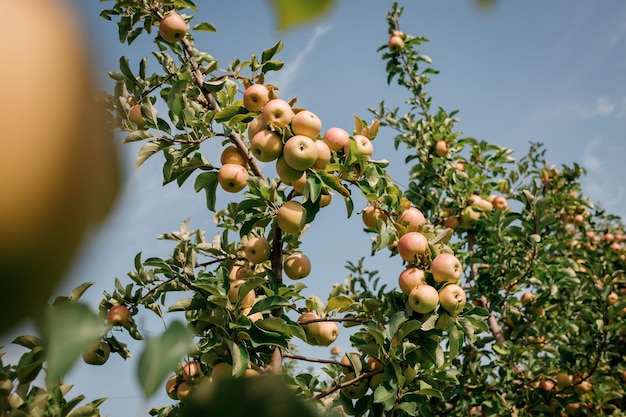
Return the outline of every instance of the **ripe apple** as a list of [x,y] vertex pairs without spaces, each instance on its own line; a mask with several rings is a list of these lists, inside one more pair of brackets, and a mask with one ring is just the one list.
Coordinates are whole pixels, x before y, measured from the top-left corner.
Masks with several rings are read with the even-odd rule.
[[136,125],[137,125],[138,129],[142,129],[146,126],[146,121],[143,117],[141,111],[141,106],[140,104],[136,104],[132,106],[131,107],[128,114],[128,120]]
[[493,204],[487,200],[477,195],[473,195],[469,197],[468,202],[472,208],[477,209],[479,210],[477,211],[486,212],[484,213],[491,212],[493,209]]
[[289,103],[284,100],[276,98],[268,101],[262,109],[261,116],[263,124],[273,129],[283,128],[290,123],[294,116],[294,112]]
[[428,249],[428,241],[426,237],[419,232],[409,232],[400,237],[397,246],[398,251],[403,260],[410,262],[415,262],[419,256],[425,255]]
[[296,280],[306,277],[310,274],[311,270],[311,264],[310,260],[307,256],[300,252],[291,255],[287,257],[283,263],[283,267],[286,275],[291,279]]
[[170,398],[174,400],[178,400],[177,390],[178,384],[178,379],[177,375],[172,375],[166,382],[165,389],[168,396]]
[[330,204],[332,199],[332,195],[330,194],[322,194],[320,197],[320,205],[321,207],[325,207],[329,205]]
[[188,361],[183,365],[181,373],[183,380],[190,383],[193,383],[203,377],[203,374],[200,362],[196,361]]
[[302,205],[302,204],[296,201],[291,200],[284,203],[278,210],[276,220],[280,229],[285,232],[295,234],[299,234],[303,227],[306,219],[306,211]]
[[456,283],[460,279],[463,269],[461,263],[457,257],[449,253],[439,253],[433,260],[430,266],[430,271],[436,283],[441,283],[445,282]]
[[271,250],[271,246],[268,240],[263,237],[254,236],[249,239],[246,243],[244,250],[246,259],[254,264],[259,264],[264,262],[268,260],[270,256]]
[[337,338],[339,333],[339,329],[337,323],[333,321],[323,321],[318,323],[313,329],[315,339],[319,345],[324,346],[328,346],[334,342]]
[[550,391],[554,388],[555,384],[552,380],[546,379],[547,380],[542,380],[539,384],[539,388],[546,391]]
[[421,314],[426,314],[434,311],[439,303],[439,294],[435,288],[427,284],[423,284],[412,289],[408,296],[408,303],[410,308],[414,311]]
[[408,296],[412,290],[414,288],[425,283],[424,274],[424,270],[414,267],[409,267],[402,271],[399,276],[398,281],[399,287],[403,293]]
[[440,303],[443,309],[448,312],[451,316],[455,316],[459,314],[463,309],[465,305],[467,300],[466,295],[464,291],[459,285],[453,284],[446,284],[439,292],[439,297]]
[[510,207],[508,207],[508,202],[506,198],[502,196],[494,196],[492,202],[491,200],[494,209],[497,210],[506,210]]
[[480,217],[480,212],[476,211],[471,207],[467,206],[462,210],[461,215],[460,224],[465,230],[469,230],[473,229],[476,223]]
[[288,165],[294,169],[304,171],[312,167],[316,163],[318,155],[317,147],[314,140],[304,135],[297,135],[288,139],[284,145],[283,150],[283,155]]
[[242,166],[247,167],[248,163],[247,159],[239,150],[236,146],[230,145],[225,148],[222,152],[220,157],[220,161],[222,165],[227,164],[237,164]]
[[[350,399],[358,399],[363,397],[366,393],[369,387],[369,379],[364,378],[355,383],[341,388],[341,394]],[[342,382],[350,381],[356,377],[353,372],[348,372],[342,377]]]
[[326,131],[323,137],[323,141],[327,144],[331,151],[336,152],[343,151],[347,146],[349,149],[350,134],[345,130],[341,128],[337,127],[332,127]]
[[459,224],[459,216],[455,215],[449,215],[444,221],[444,226],[447,228],[453,229],[453,230],[457,228]]
[[105,341],[96,341],[93,345],[83,352],[82,356],[85,363],[92,365],[102,365],[107,362],[110,355],[110,345]]
[[107,315],[107,322],[112,326],[120,326],[127,327],[130,323],[131,317],[131,313],[129,309],[125,305],[117,304],[119,305],[114,305],[108,310]]
[[[373,152],[373,144],[371,140],[367,137],[363,135],[354,135],[354,139],[356,142],[357,148],[360,155],[368,156],[372,156]],[[349,147],[348,144],[348,149],[344,149],[344,153],[348,153]]]
[[225,362],[219,362],[213,366],[211,374],[212,378],[216,381],[220,379],[232,377],[233,366]]
[[159,33],[162,38],[167,42],[172,43],[180,41],[186,36],[188,28],[187,29],[187,24],[183,17],[178,14],[174,12],[170,12],[164,16],[160,23],[159,28]]
[[184,402],[188,399],[190,394],[191,394],[192,386],[189,382],[185,381],[181,381],[178,385],[176,389],[176,396],[178,400]]
[[322,122],[316,114],[307,110],[303,110],[295,114],[291,122],[292,130],[295,135],[303,135],[313,139],[316,139],[320,134],[322,126]]
[[520,302],[521,300],[522,304],[531,304],[535,302],[536,300],[536,296],[534,293],[530,292],[525,292],[520,298]]
[[253,84],[246,88],[243,95],[243,106],[248,110],[253,112],[257,112],[262,110],[265,105],[269,100],[269,90],[265,85],[261,84]]
[[276,160],[281,155],[283,148],[283,143],[281,137],[275,132],[268,130],[261,130],[253,137],[250,143],[250,151],[256,159],[262,162],[270,162]]
[[465,171],[465,164],[466,162],[462,160],[458,160],[454,162],[454,166],[457,171],[461,172]]
[[262,130],[266,129],[267,126],[263,123],[261,116],[259,116],[251,121],[248,125],[247,133],[249,139],[252,139],[256,134]]
[[324,170],[327,165],[330,161],[331,157],[331,151],[327,144],[322,140],[315,140],[315,144],[317,148],[317,158],[315,164],[312,166],[317,170]]
[[564,373],[559,373],[556,378],[556,382],[557,386],[561,389],[563,389],[572,385],[573,383],[573,378],[571,375]]
[[607,295],[607,299],[606,299],[608,304],[611,305],[615,304],[619,299],[619,297],[617,293],[613,291]]
[[223,164],[218,173],[218,182],[224,191],[235,193],[241,191],[246,186],[249,175],[247,169],[241,165],[237,164]]
[[573,390],[579,395],[583,395],[588,393],[591,392],[592,388],[592,384],[587,380],[577,380],[579,381],[574,381]]
[[292,184],[292,182],[297,180],[301,178],[304,173],[304,171],[291,168],[285,161],[284,156],[280,156],[276,161],[276,170],[277,174],[282,182],[286,184]]
[[307,178],[306,172],[303,172],[301,176],[296,180],[291,182],[291,186],[292,186],[295,192],[301,195],[304,194],[305,188],[306,188]]
[[389,37],[388,43],[388,47],[390,51],[396,53],[400,51],[404,48],[404,41],[401,36],[393,35]]
[[449,146],[447,142],[443,140],[438,140],[435,145],[435,153],[440,157],[444,157],[448,154],[449,150]]
[[407,232],[414,232],[419,230],[426,224],[426,220],[423,214],[420,210],[415,207],[411,207],[401,212],[397,222],[406,227]]
[[362,214],[362,218],[363,222],[367,228],[373,229],[377,229],[379,220],[386,222],[387,217],[382,209],[376,206],[372,205],[368,205],[364,210]]
[[247,281],[240,279],[230,282],[230,285],[228,293],[228,298],[230,302],[234,304],[238,302],[241,308],[251,307],[254,303],[255,299],[255,295],[254,290],[251,290],[239,298],[239,288]]

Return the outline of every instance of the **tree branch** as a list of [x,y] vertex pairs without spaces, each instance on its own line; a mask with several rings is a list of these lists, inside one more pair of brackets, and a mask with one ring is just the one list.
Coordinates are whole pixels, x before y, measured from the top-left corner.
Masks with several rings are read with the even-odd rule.
[[336,391],[348,386],[353,385],[364,379],[370,378],[373,376],[384,372],[384,369],[378,369],[362,374],[350,380],[342,382],[324,391],[321,392],[312,398],[319,399],[331,394]]

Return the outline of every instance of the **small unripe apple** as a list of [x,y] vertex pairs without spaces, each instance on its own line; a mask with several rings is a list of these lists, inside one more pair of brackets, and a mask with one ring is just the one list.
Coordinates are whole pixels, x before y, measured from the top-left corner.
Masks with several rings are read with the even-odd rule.
[[349,147],[350,135],[347,131],[341,128],[337,127],[332,127],[327,130],[323,136],[323,140],[333,152],[337,152],[342,151],[347,147]]
[[443,309],[448,312],[449,315],[454,316],[458,315],[463,309],[466,303],[467,299],[466,295],[464,291],[459,285],[453,284],[446,284],[439,292],[439,297],[440,303]]
[[256,159],[262,162],[270,162],[276,160],[281,154],[283,150],[283,143],[281,137],[276,132],[268,130],[262,130],[254,135],[250,142],[250,151]]
[[463,269],[461,263],[457,257],[448,253],[439,253],[433,260],[430,266],[430,271],[436,283],[445,283],[443,282],[456,283],[460,279]]
[[278,210],[276,220],[279,228],[285,232],[295,234],[299,234],[303,227],[306,217],[306,211],[302,205],[302,204],[296,201],[291,200],[284,203]]
[[237,164],[223,164],[218,173],[218,182],[224,191],[235,193],[239,192],[246,186],[249,175],[247,169],[241,165]]
[[388,43],[388,47],[390,51],[396,53],[400,51],[404,48],[404,41],[401,36],[393,35],[389,37]]
[[271,252],[271,246],[268,240],[262,237],[254,236],[247,241],[244,250],[246,259],[254,264],[259,264],[264,262],[268,260]]
[[292,130],[295,135],[303,135],[308,137],[312,139],[316,139],[320,134],[322,127],[322,123],[318,116],[312,112],[307,110],[303,110],[295,114],[291,122]]
[[130,324],[131,314],[130,310],[124,305],[119,304],[113,306],[108,310],[107,315],[107,322],[112,326],[121,326],[125,327]]
[[426,237],[419,232],[408,232],[399,238],[397,248],[401,258],[408,262],[415,262],[419,256],[425,255],[428,249],[428,241]]
[[304,135],[297,135],[288,139],[285,143],[283,149],[283,155],[288,165],[294,169],[304,171],[314,166],[317,160],[318,154],[317,146],[314,140]]
[[399,287],[403,293],[408,296],[413,289],[414,288],[425,283],[424,270],[414,267],[409,267],[402,271],[399,276],[398,281]]
[[402,212],[398,218],[398,223],[406,227],[407,232],[412,232],[420,230],[425,224],[426,220],[423,214],[420,210],[415,207],[410,207]]
[[140,104],[136,104],[132,106],[131,105],[128,116],[128,120],[136,125],[139,129],[143,129],[145,127],[146,123],[146,122],[142,115],[141,110],[141,106]]
[[272,99],[266,103],[262,110],[261,116],[263,124],[272,128],[282,128],[288,125],[294,117],[294,113],[289,103],[281,99]]
[[409,307],[414,311],[420,314],[426,314],[434,311],[439,303],[439,294],[435,288],[427,284],[423,284],[416,287],[408,294],[408,301]]
[[110,355],[110,345],[105,341],[98,341],[82,353],[82,356],[85,363],[92,365],[102,365],[107,362]]
[[287,257],[283,263],[283,267],[286,275],[291,279],[296,280],[301,279],[306,277],[310,274],[311,270],[311,264],[310,260],[307,256],[302,253],[296,253]]
[[243,105],[246,109],[250,111],[255,112],[261,111],[267,102],[269,102],[269,91],[265,85],[261,84],[253,84],[246,88],[243,95]]
[[236,146],[230,145],[225,148],[222,152],[220,157],[220,161],[222,165],[227,164],[237,164],[242,166],[247,167],[248,163],[247,159],[239,150]]
[[169,12],[161,21],[159,27],[159,33],[162,38],[167,42],[172,43],[180,41],[186,36],[188,28],[187,29],[187,24],[183,17],[178,14],[174,12]]

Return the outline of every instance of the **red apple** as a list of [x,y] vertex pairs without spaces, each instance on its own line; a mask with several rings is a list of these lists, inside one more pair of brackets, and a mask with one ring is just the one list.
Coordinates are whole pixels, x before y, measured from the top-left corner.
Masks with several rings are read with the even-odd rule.
[[286,202],[278,209],[277,216],[277,223],[280,229],[288,233],[299,234],[304,224],[306,217],[306,211],[302,205],[302,204],[296,201],[291,200]]
[[281,155],[283,148],[282,137],[275,132],[268,130],[262,130],[255,134],[250,143],[250,151],[256,159],[262,162],[270,162],[276,160]]
[[465,305],[467,300],[466,295],[464,291],[459,285],[453,284],[446,284],[439,292],[439,297],[440,303],[443,309],[448,312],[451,316],[455,316],[459,314],[463,309]]
[[406,227],[407,232],[414,232],[419,230],[426,224],[426,220],[422,212],[418,209],[414,207],[410,207],[402,212],[398,218],[398,223]]
[[220,161],[223,165],[228,163],[241,165],[247,167],[248,163],[247,159],[239,150],[236,146],[230,145],[225,148],[222,152],[220,157]]
[[168,397],[174,400],[178,400],[177,390],[178,384],[178,379],[177,375],[172,375],[167,381],[165,387]]
[[336,152],[343,151],[347,147],[349,147],[350,135],[347,131],[341,128],[337,127],[332,127],[326,131],[323,137],[323,141],[327,144],[331,151]]
[[302,253],[296,253],[291,255],[286,258],[283,264],[284,271],[287,276],[291,279],[296,280],[306,277],[310,274],[311,270],[311,264],[310,260],[307,256]]
[[261,116],[263,124],[273,129],[286,127],[290,123],[294,116],[294,112],[289,103],[281,99],[272,99],[266,103],[262,110]]
[[316,139],[320,134],[322,126],[322,122],[316,114],[307,110],[303,110],[295,114],[291,122],[292,130],[295,135],[303,135],[313,139]]
[[283,155],[288,165],[294,169],[304,171],[312,167],[316,163],[318,155],[317,147],[314,140],[304,135],[297,135],[288,139],[284,145],[283,150]]
[[409,294],[408,299],[409,307],[414,311],[421,314],[426,314],[434,311],[439,303],[439,294],[435,288],[426,284],[416,286]]
[[172,43],[180,41],[186,36],[187,32],[187,24],[183,17],[178,14],[174,12],[170,12],[164,16],[160,23],[159,28],[159,33],[162,38],[167,42]]
[[439,253],[433,260],[430,266],[430,271],[436,283],[441,283],[445,282],[456,283],[460,279],[463,269],[461,263],[457,257],[449,253]]
[[315,144],[317,148],[317,158],[315,164],[312,166],[317,170],[324,170],[331,158],[331,151],[327,144],[322,140],[315,140]]
[[424,270],[414,267],[409,267],[400,273],[398,280],[398,284],[401,290],[404,294],[408,296],[412,290],[414,288],[425,283],[424,274]]
[[547,380],[542,380],[539,384],[539,388],[546,391],[550,391],[554,388],[555,384],[552,380],[546,379]]
[[268,240],[262,237],[254,236],[247,241],[244,250],[246,259],[254,264],[259,264],[264,262],[268,260],[271,252],[271,246]]
[[246,88],[244,92],[243,99],[243,106],[248,110],[253,112],[257,112],[262,110],[265,104],[269,102],[269,91],[265,85],[261,84],[253,84]]
[[494,196],[492,203],[494,209],[497,210],[507,210],[508,208],[508,202],[506,198],[502,196]]
[[246,186],[249,175],[247,169],[241,165],[237,164],[223,164],[218,173],[218,182],[223,189],[228,192],[235,193],[241,191]]
[[393,35],[389,37],[388,43],[388,47],[390,51],[396,53],[400,51],[404,48],[404,41],[401,36]]
[[197,381],[202,378],[203,374],[200,363],[197,361],[189,361],[184,364],[181,371],[182,379],[187,382],[192,383]]
[[419,256],[425,255],[428,249],[428,240],[424,235],[418,232],[408,232],[401,237],[398,241],[397,248],[400,255],[406,262],[415,262]]
[[110,325],[115,326],[120,326],[127,327],[130,323],[131,317],[131,313],[129,309],[124,305],[118,304],[120,305],[114,305],[108,310],[107,315],[107,321]]

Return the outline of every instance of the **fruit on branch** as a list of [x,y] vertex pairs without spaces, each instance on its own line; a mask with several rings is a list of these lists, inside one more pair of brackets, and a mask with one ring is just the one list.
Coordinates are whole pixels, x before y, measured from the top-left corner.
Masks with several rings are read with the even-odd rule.
[[287,163],[284,158],[284,156],[280,156],[276,161],[276,170],[277,174],[282,182],[286,184],[292,184],[292,182],[297,180],[301,178],[304,173],[304,171],[291,168]]
[[362,214],[362,218],[363,222],[367,228],[373,229],[377,229],[379,220],[386,222],[387,217],[383,210],[376,206],[372,205],[368,205],[364,210]]
[[393,35],[389,37],[388,43],[388,47],[390,51],[396,53],[400,51],[404,48],[404,41],[401,36]]
[[187,401],[188,398],[191,393],[192,387],[190,383],[186,381],[181,381],[178,385],[176,389],[176,396],[178,400],[183,402]]
[[218,380],[226,378],[230,378],[234,375],[232,373],[234,368],[229,363],[223,362],[219,362],[213,366],[212,370],[211,375],[214,381],[218,381]]
[[301,176],[301,177],[296,180],[291,182],[291,186],[292,186],[295,192],[301,195],[304,194],[305,188],[306,188],[307,178],[306,172],[303,172]]
[[280,229],[285,232],[295,234],[299,234],[303,227],[306,219],[306,211],[302,205],[302,204],[296,201],[291,200],[284,203],[278,210],[276,220]]
[[449,145],[446,141],[442,140],[438,140],[435,144],[435,153],[440,157],[446,157],[449,152]]
[[333,127],[328,129],[325,133],[323,137],[323,141],[327,144],[331,151],[336,152],[343,151],[347,146],[349,149],[350,134],[345,130],[341,128],[337,127]]
[[455,283],[460,279],[463,269],[462,265],[457,257],[449,253],[439,253],[432,261],[429,269],[436,283],[442,283],[446,282]]
[[264,262],[268,260],[270,256],[271,250],[271,246],[268,240],[262,237],[253,236],[246,243],[244,250],[246,259],[254,264],[259,264]]
[[329,205],[330,204],[332,199],[332,195],[330,194],[322,194],[320,197],[320,205],[321,207],[325,207]]
[[566,373],[561,373],[557,375],[556,379],[556,383],[559,388],[562,389],[572,386],[573,382],[573,377],[570,375]]
[[480,217],[481,212],[475,211],[472,207],[468,206],[462,209],[460,223],[464,230],[469,230],[473,229],[476,223]]
[[235,193],[239,192],[246,186],[249,175],[247,170],[244,166],[237,164],[223,164],[218,173],[218,182],[224,191]]
[[[347,398],[352,399],[358,399],[363,397],[366,393],[369,388],[369,379],[364,378],[353,384],[344,387],[340,390],[343,395]],[[353,372],[350,372],[345,374],[342,378],[342,382],[346,382],[357,378]]]
[[177,393],[178,383],[178,379],[177,375],[172,375],[166,382],[165,388],[167,396],[170,398],[174,400],[178,400],[179,399]]
[[239,150],[236,146],[230,145],[225,148],[222,152],[220,157],[220,161],[222,165],[229,164],[235,164],[247,167],[248,163],[247,159]]
[[535,302],[536,300],[536,295],[532,292],[524,292],[520,298],[520,302],[521,301],[523,305],[531,304]]
[[[384,382],[388,380],[388,379],[384,373],[380,373],[372,376],[369,380],[369,388],[373,391],[375,390],[377,386]],[[409,383],[412,381],[406,381],[406,379],[405,378],[405,382]],[[410,369],[412,368],[408,368],[406,369]]]
[[141,106],[140,104],[136,104],[132,106],[131,107],[128,114],[128,120],[133,123],[140,129],[144,129],[145,125],[146,125],[146,121],[143,117],[141,111]]
[[327,144],[322,140],[315,140],[315,144],[317,148],[317,158],[315,164],[312,166],[317,170],[324,170],[327,165],[330,161],[331,157],[331,151]]
[[85,363],[92,365],[102,365],[107,362],[110,355],[110,345],[105,341],[96,341],[93,345],[83,352],[82,357]]
[[312,112],[307,110],[303,110],[295,114],[291,122],[292,132],[293,130],[294,135],[303,135],[313,139],[316,139],[320,134],[322,127],[322,123],[318,116]]
[[[359,155],[367,156],[369,157],[373,155],[373,144],[371,140],[367,137],[363,135],[354,135],[354,139],[356,143]],[[349,148],[344,150],[345,153],[348,153]]]
[[311,270],[311,263],[309,258],[303,253],[299,252],[291,255],[287,257],[283,263],[283,267],[286,275],[291,279],[296,280],[301,279],[306,277],[310,274]]
[[504,196],[494,195],[490,195],[487,200],[488,201],[492,203],[493,209],[498,210],[506,210],[509,208],[508,205],[508,201]]
[[275,132],[268,130],[262,130],[256,133],[250,142],[250,151],[255,158],[262,162],[270,162],[276,160],[281,155],[283,148],[283,143],[281,137]]
[[185,363],[182,367],[181,374],[183,380],[187,382],[192,383],[196,382],[204,376],[201,367],[200,362],[193,360],[194,361],[189,361]]
[[439,294],[435,288],[427,284],[423,284],[416,287],[408,294],[408,301],[409,307],[414,311],[420,314],[426,314],[430,313],[436,309],[439,303]]
[[446,228],[453,229],[453,230],[457,228],[459,224],[459,216],[455,215],[450,215],[446,217],[444,221],[444,225]]
[[593,388],[592,383],[587,380],[582,380],[578,377],[576,381],[575,379],[573,383],[573,388],[576,393],[576,394],[581,395],[587,394],[587,393],[591,392],[592,388]]
[[550,391],[554,388],[555,384],[552,380],[548,379],[545,379],[540,382],[538,386],[541,389],[546,391]]
[[261,116],[259,116],[251,121],[248,125],[247,134],[249,139],[252,139],[256,134],[262,130],[266,129],[267,126],[263,123]]
[[419,230],[426,224],[426,220],[423,214],[420,210],[415,207],[411,207],[401,212],[397,222],[406,227],[407,232],[414,232]]
[[312,328],[313,335],[318,344],[322,346],[328,346],[334,342],[337,338],[339,334],[339,329],[337,323],[333,321],[323,321],[316,323],[317,325]]
[[316,331],[319,322],[306,323],[311,320],[315,320],[320,318],[318,314],[314,312],[306,312],[301,314],[297,321],[303,328],[307,337],[307,342],[311,344],[317,344],[317,340],[316,342],[315,338]]
[[565,411],[566,411],[568,415],[576,415],[581,406],[580,403],[567,403],[565,407]]
[[257,112],[262,110],[265,105],[269,102],[269,90],[265,85],[261,84],[253,84],[246,88],[243,95],[243,106],[248,110],[253,112]]
[[446,311],[452,316],[456,316],[462,311],[465,306],[467,299],[466,295],[464,291],[459,285],[455,284],[446,284],[439,292],[439,300],[442,308]]
[[619,299],[619,297],[617,293],[613,291],[612,292],[608,294],[606,300],[609,305],[612,305],[616,303]]
[[409,267],[400,273],[398,280],[398,284],[403,294],[408,296],[412,290],[414,288],[425,283],[425,277],[424,270],[416,267]]
[[272,129],[278,129],[286,127],[290,123],[294,116],[294,112],[289,103],[284,100],[276,98],[267,102],[263,108],[261,114],[262,121],[264,125],[269,127]]
[[379,361],[379,360],[371,356],[370,355],[367,359],[367,367],[368,369],[373,371],[374,370],[381,369],[384,367],[383,363]]
[[117,304],[119,305],[114,305],[108,310],[107,315],[107,322],[112,326],[121,326],[126,327],[130,325],[131,319],[131,313],[129,309],[125,305]]
[[244,294],[243,294],[240,299],[239,288],[247,281],[240,279],[230,282],[230,285],[228,293],[228,298],[230,302],[234,304],[238,302],[241,308],[251,307],[254,303],[255,299],[255,293],[253,289]]
[[453,165],[455,169],[459,172],[464,172],[465,170],[465,166],[466,162],[462,160],[456,160]]
[[493,204],[487,200],[477,195],[473,195],[469,197],[468,202],[472,208],[478,211],[485,213],[491,212],[493,209]]
[[397,246],[398,251],[402,259],[408,262],[416,262],[418,257],[425,255],[428,250],[428,241],[426,237],[419,232],[409,232],[400,237]]
[[316,163],[318,155],[317,147],[314,140],[304,135],[297,135],[288,139],[284,145],[283,150],[283,155],[288,165],[292,168],[296,170],[304,171],[312,167]]
[[180,41],[186,36],[188,28],[185,19],[179,14],[174,12],[170,12],[164,16],[160,23],[159,28],[159,33],[162,38],[167,42],[172,43]]

